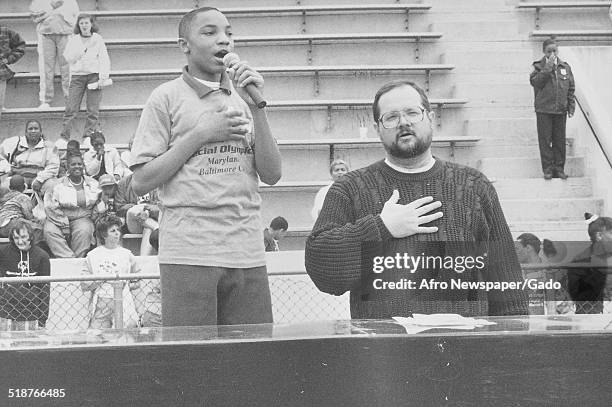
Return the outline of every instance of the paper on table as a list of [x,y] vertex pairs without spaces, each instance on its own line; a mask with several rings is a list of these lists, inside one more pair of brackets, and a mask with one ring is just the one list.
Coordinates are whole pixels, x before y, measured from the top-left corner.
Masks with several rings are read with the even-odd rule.
[[469,330],[487,325],[493,325],[496,323],[481,319],[469,318],[456,314],[413,314],[413,318],[399,317],[393,317],[393,319],[405,328],[408,333],[416,333],[435,328]]

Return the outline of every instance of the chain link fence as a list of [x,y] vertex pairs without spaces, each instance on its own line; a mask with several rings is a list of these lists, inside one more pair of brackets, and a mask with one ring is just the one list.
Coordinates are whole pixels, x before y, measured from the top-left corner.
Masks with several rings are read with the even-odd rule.
[[[161,293],[158,274],[139,274],[139,275],[109,276],[20,277],[0,278],[0,330],[27,330],[43,328],[54,330],[74,330],[94,328],[161,326]],[[341,296],[334,296],[319,292],[305,273],[270,273],[269,279],[275,323],[290,323],[321,320],[337,320],[350,319],[348,293]],[[572,302],[568,290],[568,270],[552,268],[548,266],[531,266],[524,269],[526,277],[540,282],[555,281],[558,288],[529,290],[530,314],[612,313],[612,283],[605,287],[602,301],[588,301]]]
[[[161,293],[158,275],[138,275],[138,279],[134,281],[135,275],[99,277],[87,276],[61,277],[0,278],[0,330],[29,330],[43,328],[54,330],[74,330],[94,328],[161,326]],[[271,274],[269,279],[275,323],[290,323],[319,320],[350,319],[348,294],[337,297],[319,292],[306,274]],[[112,292],[112,296],[98,294]]]

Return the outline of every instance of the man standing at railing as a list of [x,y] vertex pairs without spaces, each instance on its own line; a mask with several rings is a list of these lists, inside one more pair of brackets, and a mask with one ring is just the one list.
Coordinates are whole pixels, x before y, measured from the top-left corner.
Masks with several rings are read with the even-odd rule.
[[277,144],[271,133],[265,109],[259,107],[245,90],[250,86],[263,91],[264,80],[260,74],[243,61],[235,62],[226,70],[223,57],[233,50],[232,28],[224,15],[215,8],[205,7],[190,12],[183,17],[179,26],[179,46],[188,59],[182,76],[156,88],[145,105],[136,134],[132,152],[133,190],[139,197],[158,187],[162,210],[159,232],[159,253],[163,326],[174,326],[259,323],[272,322],[271,300],[265,261],[258,183],[275,184],[281,177],[281,159]]
[[[386,152],[386,158],[369,166],[346,174],[331,186],[320,214],[306,245],[305,262],[307,272],[320,290],[335,295],[350,291],[351,317],[356,318],[390,318],[396,316],[409,316],[413,313],[457,313],[465,316],[484,315],[527,315],[527,303],[525,293],[519,290],[500,290],[502,283],[507,285],[519,283],[522,278],[512,238],[494,188],[484,175],[474,169],[434,158],[431,151],[434,115],[425,92],[412,82],[396,81],[384,85],[376,94],[373,105],[374,126]],[[480,286],[486,283],[498,288],[485,290]]]
[[[49,311],[49,298],[50,288],[48,283],[23,283],[17,284],[5,283],[0,285],[0,330],[7,328],[11,330],[31,330],[45,327]],[[21,222],[16,222],[9,234],[10,243],[4,247],[0,246],[0,277],[37,277],[50,275],[50,263],[48,253],[32,243],[33,233],[31,228],[28,224]]]
[[564,170],[566,158],[566,117],[573,117],[575,109],[575,100],[574,96],[575,84],[571,68],[568,63],[559,59],[557,45],[554,39],[550,38],[543,42],[543,49],[544,55],[540,60],[533,62],[533,70],[530,76],[530,82],[534,89],[534,103],[537,119],[537,128],[541,161],[545,180],[549,180],[555,177],[565,180],[569,177]]

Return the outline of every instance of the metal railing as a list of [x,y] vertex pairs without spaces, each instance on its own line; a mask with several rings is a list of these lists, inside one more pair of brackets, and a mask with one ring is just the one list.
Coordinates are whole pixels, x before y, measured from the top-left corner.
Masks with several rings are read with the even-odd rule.
[[[141,326],[157,326],[161,324],[161,293],[158,274],[119,274],[106,276],[22,277],[0,278],[0,330],[10,329],[11,322],[37,321],[40,328],[63,330],[112,327],[119,328]],[[269,280],[275,322],[280,323],[351,318],[348,312],[348,294],[338,297],[320,293],[304,272],[269,273]],[[523,271],[532,274],[524,277],[543,282],[559,282],[561,287],[529,290],[530,313],[537,314],[596,313],[612,313],[612,286],[609,282],[604,294],[604,301],[588,301],[575,303],[569,298],[567,282],[567,271],[571,269],[605,269],[609,275],[612,271],[605,266],[586,263],[567,264],[538,264],[522,265]],[[82,283],[111,284],[113,297],[97,301],[94,292],[84,291]]]

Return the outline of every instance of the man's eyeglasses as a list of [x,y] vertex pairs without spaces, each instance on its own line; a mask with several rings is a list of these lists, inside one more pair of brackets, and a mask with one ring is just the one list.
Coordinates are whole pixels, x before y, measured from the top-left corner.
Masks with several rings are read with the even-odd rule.
[[425,109],[421,107],[417,107],[415,108],[410,108],[404,109],[400,111],[392,111],[385,113],[380,117],[379,121],[383,128],[388,129],[393,129],[398,127],[400,123],[401,118],[403,115],[407,124],[413,125],[420,122],[424,119],[425,113]]

